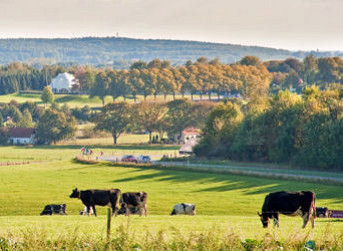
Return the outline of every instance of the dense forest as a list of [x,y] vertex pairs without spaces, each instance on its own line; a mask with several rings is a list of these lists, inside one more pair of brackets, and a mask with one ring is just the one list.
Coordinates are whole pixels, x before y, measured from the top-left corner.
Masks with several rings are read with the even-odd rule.
[[247,46],[228,44],[189,41],[141,39],[137,39],[113,37],[100,38],[96,37],[86,37],[84,38],[62,39],[0,39],[0,64],[7,64],[15,61],[37,64],[38,66],[43,62],[67,64],[66,62],[73,64],[104,66],[108,66],[118,69],[128,69],[132,62],[139,60],[148,61],[158,58],[165,60],[170,60],[171,65],[182,64],[188,60],[194,61],[198,58],[202,57],[206,57],[210,59],[218,58],[224,63],[232,63],[237,61],[247,55],[253,55],[265,60],[279,60],[291,57],[302,59],[311,54],[317,57],[342,56],[343,52],[319,52],[315,51],[309,52],[300,51],[294,52],[286,50],[254,46]]
[[272,97],[261,97],[258,102],[252,102],[246,107],[230,102],[216,106],[207,118],[200,144],[196,146],[195,153],[199,156],[210,158],[231,159],[243,161],[258,161],[278,163],[285,163],[297,166],[330,170],[342,170],[343,156],[343,90],[341,86],[335,85],[321,92],[316,86],[306,87],[301,96],[287,91],[281,91]]

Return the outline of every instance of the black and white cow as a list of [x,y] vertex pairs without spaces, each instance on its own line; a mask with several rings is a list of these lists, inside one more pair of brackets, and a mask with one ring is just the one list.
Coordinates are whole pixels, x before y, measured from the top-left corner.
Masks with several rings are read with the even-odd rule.
[[266,196],[262,209],[262,214],[258,213],[264,228],[267,228],[269,219],[274,219],[274,227],[277,226],[279,227],[279,213],[289,216],[301,216],[303,219],[303,228],[305,228],[309,220],[311,220],[312,228],[314,227],[315,213],[315,193],[311,191],[305,191],[291,192],[282,191],[271,193]]
[[49,215],[56,214],[63,215],[67,215],[66,210],[66,204],[62,204],[58,205],[54,204],[49,204],[51,205],[46,205],[40,215]]
[[179,203],[181,204],[176,204],[173,208],[171,215],[177,215],[181,214],[190,215],[194,215],[196,214],[195,210],[195,206],[194,204],[186,203]]
[[96,212],[95,205],[104,206],[108,206],[112,208],[112,216],[114,213],[116,217],[117,215],[117,209],[118,211],[117,204],[118,200],[120,197],[121,191],[118,189],[100,190],[96,189],[90,190],[86,190],[82,191],[76,188],[75,188],[70,196],[70,198],[76,198],[81,199],[82,203],[87,207],[87,211],[88,215],[90,213],[90,209],[92,208],[95,216],[97,216]]
[[147,193],[142,191],[143,192],[131,192],[123,193],[120,200],[121,207],[120,212],[124,211],[126,216],[133,212],[138,212],[139,209],[139,215],[145,214],[143,215],[147,216]]

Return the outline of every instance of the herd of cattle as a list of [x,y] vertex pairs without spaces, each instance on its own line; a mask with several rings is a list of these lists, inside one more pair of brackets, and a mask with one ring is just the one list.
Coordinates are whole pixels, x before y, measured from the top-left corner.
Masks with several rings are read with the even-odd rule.
[[[84,209],[80,213],[80,215],[86,215],[94,214],[96,217],[97,215],[95,206],[109,206],[112,210],[112,215],[125,214],[126,216],[130,214],[136,214],[143,215],[147,216],[148,211],[147,204],[147,193],[142,191],[140,192],[131,192],[121,193],[120,189],[98,190],[100,189],[84,190],[80,190],[75,188],[69,197],[72,198],[77,198],[81,200],[84,205]],[[188,215],[195,215],[195,204],[182,203],[174,206],[171,215],[185,214]],[[57,214],[66,215],[66,204],[54,205],[56,204],[49,204],[51,205],[46,205],[41,214],[42,215],[48,215]],[[121,207],[118,210],[118,202]]]
[[[133,192],[121,193],[120,189],[99,190],[95,189],[89,190],[80,190],[75,188],[69,198],[77,198],[81,200],[84,205],[84,209],[79,213],[88,215],[92,214],[97,215],[95,206],[109,206],[112,210],[112,215],[124,214],[127,216],[130,214],[137,214],[147,216],[147,192]],[[303,218],[303,227],[304,229],[310,220],[313,228],[316,215],[315,200],[315,193],[311,191],[288,192],[282,191],[268,194],[265,199],[262,209],[262,214],[258,213],[264,228],[268,227],[269,220],[273,220],[275,226],[279,227],[279,214],[282,214],[290,216],[299,216]],[[185,214],[188,215],[195,215],[195,204],[182,203],[174,206],[171,215]],[[66,204],[59,205],[47,205],[40,215],[66,214]],[[119,211],[117,206],[118,202],[121,207],[120,207]]]

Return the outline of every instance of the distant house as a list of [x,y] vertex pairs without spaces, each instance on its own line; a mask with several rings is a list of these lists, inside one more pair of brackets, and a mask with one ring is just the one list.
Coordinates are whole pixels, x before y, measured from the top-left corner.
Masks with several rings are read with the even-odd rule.
[[9,144],[24,145],[30,144],[34,144],[36,143],[35,136],[35,132],[34,128],[9,128],[9,131],[10,137],[8,141]]
[[200,130],[196,128],[192,127],[191,127],[184,129],[182,132],[181,138],[181,142],[186,143],[191,139],[198,138],[200,137]]
[[189,139],[184,145],[183,144],[179,150],[179,153],[182,154],[192,154],[193,152],[193,150],[194,146],[198,144],[200,140],[200,138],[193,138]]
[[74,84],[77,84],[77,82],[75,78],[72,74],[65,72],[66,73],[62,73],[58,74],[54,79],[53,77],[51,84],[48,86],[52,89],[53,93],[70,93],[72,92],[72,88]]

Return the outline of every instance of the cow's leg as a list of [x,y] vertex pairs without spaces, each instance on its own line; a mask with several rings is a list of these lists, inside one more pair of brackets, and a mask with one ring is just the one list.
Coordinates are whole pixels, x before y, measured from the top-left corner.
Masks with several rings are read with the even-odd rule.
[[117,214],[118,209],[116,205],[115,204],[113,205],[112,203],[112,217],[114,214],[116,218],[117,216],[118,212]]
[[87,207],[87,214],[89,217],[90,214],[90,210],[91,206],[89,205],[85,206]]
[[148,204],[145,204],[144,207],[144,213],[146,217],[148,212],[147,205]]
[[118,208],[115,204],[114,210],[116,211],[114,213],[115,215],[116,218],[118,214]]
[[129,206],[126,204],[125,205],[125,215],[128,216],[129,216],[130,212]]
[[303,215],[303,219],[304,223],[303,221],[303,227],[301,228],[305,228],[309,220],[309,215],[310,214],[306,213]]
[[274,214],[276,215],[273,215],[273,226],[275,229],[275,226],[279,227],[279,219],[278,214]]
[[92,205],[93,212],[95,216],[97,216],[96,209],[95,210],[95,205]]
[[313,212],[310,217],[312,228],[314,228],[315,224],[315,215],[313,215]]

